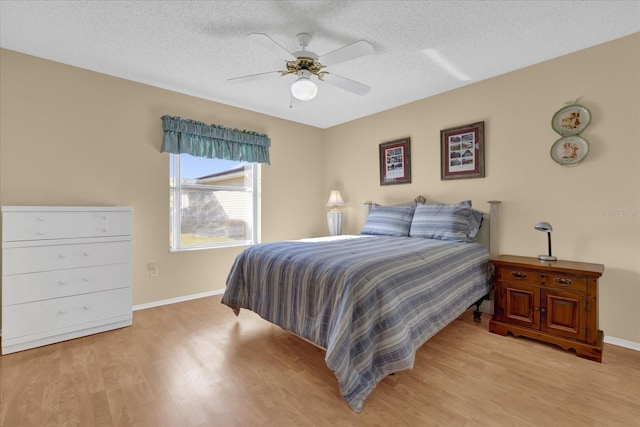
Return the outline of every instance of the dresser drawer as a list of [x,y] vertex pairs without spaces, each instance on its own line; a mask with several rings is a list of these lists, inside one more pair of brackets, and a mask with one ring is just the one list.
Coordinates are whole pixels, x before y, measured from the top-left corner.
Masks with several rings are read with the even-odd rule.
[[131,262],[131,241],[117,241],[115,242],[61,245],[51,246],[36,246],[9,248],[3,249],[3,275],[8,275],[86,267]]
[[32,212],[11,211],[3,213],[3,242],[31,240],[74,238],[115,236],[132,235],[132,215],[130,211],[78,211],[64,212],[38,211]]
[[5,276],[3,280],[2,295],[2,302],[4,306],[81,294],[127,287],[131,287],[132,269],[131,263],[101,266],[23,274]]
[[19,337],[47,332],[54,333],[87,324],[95,325],[96,323],[120,316],[131,315],[132,297],[130,288],[119,289],[61,298],[8,306],[4,306],[2,315],[3,319],[3,340],[8,340]]

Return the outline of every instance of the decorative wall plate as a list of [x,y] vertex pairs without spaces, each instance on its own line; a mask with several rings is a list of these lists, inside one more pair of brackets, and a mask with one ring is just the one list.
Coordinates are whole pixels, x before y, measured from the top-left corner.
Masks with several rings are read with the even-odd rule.
[[552,145],[550,153],[553,160],[563,166],[568,166],[580,163],[587,155],[589,151],[589,144],[587,140],[580,136],[576,135],[566,136],[559,139]]
[[578,104],[573,104],[562,108],[553,115],[552,122],[552,129],[563,136],[575,135],[579,134],[590,124],[591,118],[591,112],[585,107]]

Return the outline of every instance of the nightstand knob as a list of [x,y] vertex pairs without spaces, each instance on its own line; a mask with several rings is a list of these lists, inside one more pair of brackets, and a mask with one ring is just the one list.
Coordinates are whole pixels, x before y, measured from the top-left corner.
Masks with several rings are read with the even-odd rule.
[[572,280],[567,278],[555,278],[554,281],[558,284],[565,286],[570,285],[572,282]]
[[512,272],[511,275],[517,279],[523,279],[527,277],[527,275],[526,273],[518,272]]
[[545,313],[546,312],[546,308],[545,307],[541,307],[540,310],[541,313]]

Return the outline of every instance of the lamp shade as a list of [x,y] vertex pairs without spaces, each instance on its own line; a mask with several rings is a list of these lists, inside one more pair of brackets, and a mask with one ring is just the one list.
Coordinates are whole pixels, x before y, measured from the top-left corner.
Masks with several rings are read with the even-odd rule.
[[305,101],[313,99],[316,96],[318,89],[315,83],[310,80],[310,74],[308,70],[300,70],[298,73],[298,79],[292,84],[291,88],[291,92],[294,97],[300,100]]
[[538,222],[534,227],[536,230],[541,231],[548,232],[552,232],[553,230],[552,225],[547,222]]
[[329,198],[326,204],[328,206],[333,206],[335,209],[339,206],[343,206],[344,202],[342,198],[339,190],[332,190],[330,194]]

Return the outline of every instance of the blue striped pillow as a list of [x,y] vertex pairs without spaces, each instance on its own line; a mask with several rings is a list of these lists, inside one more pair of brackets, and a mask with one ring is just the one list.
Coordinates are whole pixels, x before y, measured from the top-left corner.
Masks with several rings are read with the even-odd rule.
[[471,201],[467,200],[459,203],[450,205],[444,204],[420,204],[416,208],[410,228],[409,236],[452,241],[464,242],[473,241],[469,238],[471,218]]
[[409,205],[386,206],[374,205],[368,216],[365,224],[360,234],[382,235],[408,237],[413,215],[415,208],[415,204]]

